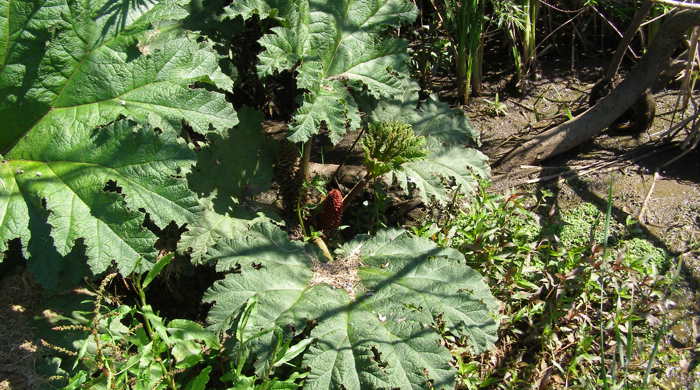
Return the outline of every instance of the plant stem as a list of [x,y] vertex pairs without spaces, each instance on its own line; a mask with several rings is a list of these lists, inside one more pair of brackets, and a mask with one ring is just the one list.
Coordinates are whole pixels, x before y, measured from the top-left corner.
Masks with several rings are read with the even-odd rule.
[[[140,303],[139,312],[143,313],[143,309],[147,304],[145,293],[138,275],[135,275],[132,282],[134,286],[134,288],[137,292],[139,299]],[[144,318],[144,325],[150,340],[155,342],[156,337],[151,325],[147,317],[142,315]]]
[[307,180],[309,175],[309,165],[311,154],[313,136],[303,144],[302,149],[303,147],[302,154],[302,159],[300,169],[300,173],[302,180],[302,182]]
[[456,69],[458,84],[458,92],[462,102],[462,104],[467,104],[468,100],[470,87],[469,85],[470,81],[468,76],[468,66],[467,37],[466,19],[467,7],[467,1],[465,0],[457,11],[456,31],[457,38]]
[[302,231],[302,235],[306,236],[306,232],[303,219],[302,202],[305,197],[305,183],[307,182],[309,174],[309,169],[313,136],[302,145],[302,159],[300,169],[297,176],[296,200],[296,209],[298,221]]
[[[147,304],[144,287],[142,287],[142,283],[138,275],[133,278],[133,284],[136,290],[139,297],[140,302],[140,306],[139,311],[143,312],[142,311]],[[158,362],[162,370],[169,388],[172,390],[178,390],[173,377],[165,366],[162,361],[163,360],[158,359]],[[146,329],[148,335],[151,341],[155,342],[157,339],[152,327],[148,318],[142,314],[144,318],[144,325]]]
[[174,380],[174,378],[170,373],[170,372],[165,366],[162,361],[162,360],[158,359],[158,362],[163,372],[166,379],[166,382],[170,390],[178,390],[177,386]]
[[302,233],[303,236],[306,236],[307,233],[306,233],[303,215],[301,205],[301,196],[297,196],[296,205],[296,207],[298,222],[300,226]]
[[333,256],[331,255],[327,245],[326,245],[324,240],[320,237],[314,237],[313,240],[312,240],[322,253],[324,258],[329,262],[333,262]]
[[478,24],[478,35],[471,38],[475,41],[471,43],[474,44],[472,56],[471,93],[478,95],[481,90],[483,67],[483,57],[484,45],[482,33],[483,27],[483,19],[485,12],[485,8],[486,0],[479,0],[478,11],[475,16],[474,24]]
[[536,57],[536,25],[539,7],[539,0],[524,0],[525,20],[523,34],[523,60],[525,71],[527,72],[534,62]]
[[510,27],[506,30],[508,30],[508,35],[511,41],[511,53],[514,61],[515,71],[515,75],[518,82],[523,79],[524,75],[522,61],[522,56],[518,48],[516,34],[514,27]]
[[458,7],[455,23],[457,47],[456,63],[456,67],[459,89],[459,93],[463,104],[467,104],[472,90],[472,75],[475,69],[480,66],[478,55],[484,16],[485,7],[482,0],[464,0]]

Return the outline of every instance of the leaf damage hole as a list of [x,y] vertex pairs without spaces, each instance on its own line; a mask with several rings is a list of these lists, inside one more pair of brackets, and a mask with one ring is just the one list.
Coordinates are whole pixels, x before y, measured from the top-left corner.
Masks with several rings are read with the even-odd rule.
[[144,220],[142,226],[146,228],[158,237],[157,241],[155,242],[154,247],[160,251],[173,252],[177,251],[177,245],[182,235],[187,229],[185,225],[179,226],[175,221],[171,221],[162,229],[152,220],[150,214],[148,213],[144,209],[140,208],[139,211],[145,214]]
[[310,283],[311,286],[326,284],[332,287],[345,290],[354,301],[355,297],[355,286],[359,283],[358,268],[363,265],[358,253],[329,262],[322,262],[316,259],[312,260],[312,268],[314,273]]
[[381,356],[381,351],[380,353],[376,346],[372,346],[371,349],[373,355],[373,359],[377,364],[380,368],[384,369],[388,366],[388,362],[382,361]]
[[103,189],[103,191],[107,192],[111,192],[124,195],[122,193],[122,187],[118,186],[117,182],[113,180],[108,180],[105,185]]
[[161,229],[154,233],[159,237],[154,245],[156,249],[173,253],[177,250],[177,245],[182,235],[186,229],[183,224],[182,227],[172,220],[165,228]]
[[424,367],[423,371],[423,375],[426,380],[426,384],[428,387],[426,388],[433,389],[434,389],[435,382],[434,379],[430,378],[430,373],[428,369]]
[[[195,150],[195,151],[199,152],[208,141],[206,136],[194,130],[184,119],[181,123],[182,130],[180,135],[190,144],[192,144]],[[201,171],[201,168],[197,169]]]

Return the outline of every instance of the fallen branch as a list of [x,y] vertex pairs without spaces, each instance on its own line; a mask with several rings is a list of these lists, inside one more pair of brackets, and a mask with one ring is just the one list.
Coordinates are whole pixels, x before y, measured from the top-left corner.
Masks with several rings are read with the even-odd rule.
[[681,146],[682,149],[684,149],[682,153],[661,165],[661,167],[665,167],[677,161],[685,156],[697,147],[700,142],[700,131],[696,126],[695,132],[691,133],[686,139]]
[[675,135],[679,131],[689,123],[697,119],[700,114],[700,109],[693,114],[687,118],[676,124],[664,130],[654,133],[648,135],[651,137],[657,136],[661,137],[665,137],[671,140]]
[[309,172],[311,176],[318,176],[329,179],[335,176],[339,182],[345,185],[353,185],[366,175],[366,170],[364,166],[354,165],[323,164],[313,162],[309,162]]
[[655,80],[661,69],[675,49],[678,41],[689,28],[700,24],[700,10],[684,10],[673,13],[666,19],[649,50],[630,74],[611,94],[601,99],[592,107],[574,119],[557,126],[533,138],[520,147],[513,150],[504,157],[499,163],[498,170],[504,172],[512,171],[519,165],[536,163],[565,152],[587,141],[600,133],[622,115]]

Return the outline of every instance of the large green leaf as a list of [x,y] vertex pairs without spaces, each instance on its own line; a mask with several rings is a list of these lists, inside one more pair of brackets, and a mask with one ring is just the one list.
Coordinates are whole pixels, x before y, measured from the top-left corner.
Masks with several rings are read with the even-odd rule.
[[183,234],[178,244],[178,250],[183,253],[189,253],[194,264],[200,264],[207,251],[219,238],[226,237],[230,237],[247,227],[246,221],[228,216],[227,214],[219,214],[214,211],[210,199],[203,199],[204,206],[203,211],[197,220],[187,226],[188,231]]
[[215,263],[218,272],[234,269],[241,270],[239,274],[231,275],[222,281],[216,283],[204,297],[204,301],[209,302],[214,301],[225,304],[213,307],[209,318],[219,331],[224,329],[250,298],[256,298],[261,305],[273,307],[258,312],[250,321],[252,327],[267,326],[272,319],[265,315],[272,313],[279,315],[298,301],[306,289],[306,282],[312,275],[307,258],[308,254],[303,244],[289,240],[284,232],[271,223],[257,223],[234,237],[222,240],[208,251],[208,261]]
[[261,123],[264,118],[262,114],[247,107],[242,107],[238,113],[240,123],[235,127],[229,130],[225,137],[215,133],[209,137],[209,144],[203,147],[198,154],[198,161],[189,177],[191,188],[203,197],[212,197],[215,211],[223,214],[235,209],[237,200],[255,195],[269,188],[273,179],[273,165],[276,159],[276,143],[267,139],[261,127]]
[[[19,238],[31,256],[55,259],[49,251],[65,257],[79,241],[84,243],[88,263],[93,272],[104,271],[113,261],[123,273],[147,268],[154,255],[155,236],[143,227],[144,211],[157,225],[166,226],[171,220],[181,224],[191,221],[199,206],[184,177],[194,162],[194,155],[189,146],[177,138],[184,122],[200,133],[228,129],[237,123],[235,112],[222,94],[192,86],[204,83],[226,89],[232,88],[232,80],[219,70],[217,56],[207,41],[181,29],[178,21],[187,15],[187,0],[128,2],[105,0],[48,0],[20,1],[0,0],[0,119],[3,124],[0,141],[0,252],[4,251],[8,240]],[[48,230],[51,238],[32,237]],[[50,267],[33,268],[49,272]],[[40,227],[47,222],[51,229]],[[35,244],[28,245],[31,236]]]
[[383,389],[387,388],[418,389],[434,388],[439,389],[454,389],[454,372],[448,363],[451,357],[450,353],[440,345],[440,337],[431,330],[413,321],[403,321],[391,311],[380,314],[362,310],[343,311],[323,322],[311,332],[311,336],[321,341],[313,344],[304,357],[304,364],[311,368],[305,388],[312,389],[336,389],[345,387],[347,389]]
[[198,160],[196,165],[188,176],[191,188],[199,194],[202,199],[203,211],[196,220],[189,224],[178,245],[179,252],[190,254],[193,263],[201,264],[206,253],[220,238],[233,237],[248,229],[252,224],[268,218],[256,214],[242,204],[241,199],[248,198],[268,188],[272,182],[275,147],[265,136],[261,128],[262,114],[244,106],[239,112],[240,123],[229,131],[228,136],[211,135],[209,143],[198,154]]
[[248,19],[254,15],[258,15],[262,19],[270,17],[275,17],[279,15],[285,16],[290,12],[295,4],[293,1],[285,0],[246,0],[244,1],[235,1],[225,10],[225,14],[231,17],[241,16],[244,20]]
[[435,198],[439,202],[444,203],[450,200],[454,194],[448,189],[457,186],[462,193],[471,194],[478,186],[478,178],[487,178],[490,174],[488,159],[484,154],[475,149],[454,146],[450,147],[429,148],[430,152],[425,159],[404,164],[399,170],[390,173],[402,188],[408,191],[414,186],[423,199]]
[[237,1],[229,11],[233,15],[238,14],[249,18],[254,12],[264,16],[277,15],[282,25],[273,29],[273,33],[261,38],[260,43],[266,49],[259,56],[258,72],[262,77],[293,68],[297,73],[298,86],[306,90],[302,104],[295,116],[290,139],[296,142],[305,141],[318,132],[322,122],[326,125],[331,141],[338,142],[345,133],[347,127],[360,127],[360,118],[358,108],[349,89],[366,89],[374,98],[389,97],[402,93],[402,78],[407,75],[406,59],[406,43],[401,40],[387,38],[382,32],[390,26],[413,21],[416,16],[416,10],[412,3],[402,0],[379,0],[367,1],[345,0],[324,1],[318,0],[263,1],[257,0]]
[[197,130],[207,132],[210,126],[226,128],[236,124],[235,112],[219,93],[188,88],[194,82],[216,83],[219,87],[231,88],[233,82],[219,71],[215,54],[205,44],[183,34],[175,21],[187,15],[183,0],[164,0],[157,2],[73,1],[21,2],[2,0],[0,6],[6,10],[3,26],[11,31],[6,42],[4,62],[0,64],[0,116],[5,127],[0,136],[0,153],[7,153],[31,132],[42,132],[54,127],[69,129],[80,127],[92,128],[109,122],[122,115],[163,128],[180,128],[180,121],[185,120]]
[[[155,236],[142,226],[144,216],[138,209],[153,210],[151,217],[157,223],[163,225],[172,220],[183,223],[189,220],[199,208],[195,194],[189,191],[182,174],[194,161],[193,152],[178,141],[172,131],[164,131],[160,134],[148,127],[138,127],[132,121],[122,120],[103,128],[94,130],[78,127],[68,134],[55,128],[33,138],[32,145],[24,143],[15,147],[0,165],[0,249],[4,249],[5,240],[19,237],[26,244],[30,239],[29,214],[43,215],[43,209],[49,210],[47,221],[52,227],[50,233],[52,244],[61,256],[67,255],[79,239],[84,241],[89,264],[94,272],[102,272],[115,260],[121,272],[128,273],[133,270],[141,256],[153,259]],[[31,257],[43,257],[52,247],[30,246]]]
[[[359,274],[365,288],[371,291],[375,310],[393,312],[398,322],[409,316],[420,318],[420,322],[428,323],[439,314],[449,328],[457,329],[469,335],[471,345],[476,352],[481,352],[487,347],[493,345],[497,328],[496,322],[485,320],[498,310],[498,303],[489,291],[480,274],[471,268],[459,265],[465,262],[463,255],[456,250],[449,248],[439,248],[431,241],[413,237],[400,230],[384,232],[376,237],[360,238],[344,246],[345,253],[358,253],[367,267],[361,268]],[[396,301],[402,301],[411,307],[397,310]]]
[[[205,301],[215,302],[208,319],[215,329],[227,331],[250,299],[255,300],[256,305],[249,318],[249,335],[277,326],[299,335],[309,323],[317,323],[310,333],[314,340],[303,359],[310,370],[305,387],[311,389],[376,389],[380,388],[425,389],[431,383],[438,389],[454,388],[454,369],[449,365],[450,353],[440,345],[440,338],[430,326],[439,315],[448,330],[467,336],[473,349],[481,351],[492,346],[496,339],[497,325],[493,317],[499,306],[479,274],[465,265],[463,256],[455,250],[438,248],[431,241],[414,237],[402,230],[381,231],[375,238],[361,237],[343,246],[335,262],[323,265],[311,250],[299,243],[289,241],[283,231],[270,224],[257,224],[244,236],[224,241],[208,254],[221,270],[232,268],[236,271],[214,285],[205,295]],[[346,281],[329,283],[349,290],[329,286],[325,280]],[[347,282],[355,280],[352,289]]]

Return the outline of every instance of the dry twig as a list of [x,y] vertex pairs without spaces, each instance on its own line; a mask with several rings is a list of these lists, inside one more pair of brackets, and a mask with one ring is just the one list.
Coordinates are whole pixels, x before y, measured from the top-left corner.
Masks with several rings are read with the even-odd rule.
[[[572,167],[562,167],[562,171],[558,173],[533,179],[525,179],[512,184],[513,187],[526,184],[532,184],[545,182],[560,178],[567,178],[575,176],[579,177],[583,177],[593,173],[604,173],[626,167],[636,162],[653,155],[667,150],[672,145],[666,145],[634,157],[629,157],[630,153],[624,155],[619,158],[602,162],[596,162],[584,166]],[[497,176],[500,178],[508,175]],[[528,166],[529,170],[534,166]],[[628,160],[625,161],[621,160],[624,158]]]
[[652,0],[653,2],[658,3],[664,4],[676,7],[690,9],[700,9],[700,4],[683,2],[682,1],[670,0]]
[[646,196],[644,200],[641,208],[637,218],[639,222],[643,224],[645,223],[643,219],[647,206],[655,187],[656,182],[659,176],[658,171],[655,171],[653,175],[652,183]]

